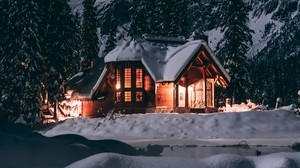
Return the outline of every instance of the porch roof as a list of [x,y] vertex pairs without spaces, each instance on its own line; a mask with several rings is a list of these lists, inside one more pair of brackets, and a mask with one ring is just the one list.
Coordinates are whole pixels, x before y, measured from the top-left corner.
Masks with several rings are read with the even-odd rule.
[[199,55],[202,50],[205,50],[208,56],[209,61],[213,64],[220,75],[222,79],[222,84],[228,85],[230,78],[228,74],[223,67],[211,50],[208,46],[206,42],[202,40],[189,41],[183,44],[181,43],[165,43],[152,41],[148,41],[143,39],[136,40],[125,41],[122,45],[117,47],[105,56],[105,63],[111,62],[130,61],[141,61],[147,70],[155,81],[156,82],[171,82],[175,81],[190,62],[195,56]]

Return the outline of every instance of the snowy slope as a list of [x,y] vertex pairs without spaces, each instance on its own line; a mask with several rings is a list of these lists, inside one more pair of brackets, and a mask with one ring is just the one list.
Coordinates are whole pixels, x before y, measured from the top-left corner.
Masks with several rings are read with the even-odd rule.
[[[283,1],[285,0],[273,1],[269,0],[264,2],[254,1],[250,2],[252,9],[248,14],[249,18],[249,26],[254,32],[252,35],[253,44],[250,48],[248,52],[248,57],[253,57],[259,52],[266,47],[268,47],[267,43],[271,41],[277,37],[281,32],[283,27],[297,15],[299,14],[300,1]],[[209,44],[212,49],[215,50],[218,43],[222,38],[224,34],[220,30],[220,28],[215,28],[204,33],[208,36]]]

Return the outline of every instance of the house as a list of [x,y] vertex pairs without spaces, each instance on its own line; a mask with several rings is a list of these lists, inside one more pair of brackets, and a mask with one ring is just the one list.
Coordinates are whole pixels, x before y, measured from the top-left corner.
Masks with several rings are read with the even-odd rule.
[[230,77],[211,50],[205,41],[200,40],[188,41],[183,38],[144,36],[143,38],[126,41],[105,56],[105,58],[96,62],[94,67],[87,71],[79,73],[72,78],[69,83],[70,88],[66,96],[70,99],[60,103],[59,110],[66,115],[85,116],[98,116],[106,113],[110,109],[124,113],[144,113],[149,112],[153,113],[172,112],[208,112],[216,110],[214,90],[216,85],[227,87],[230,81]]

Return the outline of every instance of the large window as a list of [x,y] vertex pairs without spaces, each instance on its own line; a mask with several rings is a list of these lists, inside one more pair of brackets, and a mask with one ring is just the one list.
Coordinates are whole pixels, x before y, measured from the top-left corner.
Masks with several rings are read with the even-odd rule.
[[134,102],[143,102],[143,97],[144,85],[143,78],[144,78],[143,74],[143,70],[142,68],[128,67],[123,68],[122,66],[116,69],[116,95],[115,93],[116,102],[123,102],[127,103]]
[[116,71],[116,88],[118,91],[121,87],[121,78],[120,71],[118,68]]
[[131,88],[131,68],[125,68],[124,75],[124,84],[125,82],[124,87],[127,88]]
[[136,88],[142,88],[143,86],[143,73],[141,68],[137,68],[136,71]]
[[125,102],[131,102],[132,100],[131,91],[125,91],[125,100],[124,98]]
[[143,99],[143,95],[141,91],[137,91],[136,94],[136,100],[137,102],[141,102]]
[[116,102],[120,102],[121,100],[121,92],[117,91],[119,92],[116,92]]

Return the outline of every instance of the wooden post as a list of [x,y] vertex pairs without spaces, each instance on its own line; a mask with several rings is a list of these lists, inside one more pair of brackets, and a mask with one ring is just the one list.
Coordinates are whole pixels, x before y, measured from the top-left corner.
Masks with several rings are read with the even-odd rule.
[[185,107],[188,107],[188,100],[189,102],[188,98],[189,94],[188,93],[188,79],[189,78],[185,77]]
[[178,107],[179,103],[179,101],[178,96],[179,98],[178,93],[178,84],[175,84],[174,87],[174,98],[175,102],[174,100],[174,106],[177,107]]
[[204,96],[204,105],[206,109],[207,106],[207,97],[206,93],[207,89],[206,82],[207,78],[206,77],[206,66],[204,66],[203,69],[203,76],[204,80],[203,89],[204,94],[203,92]]

